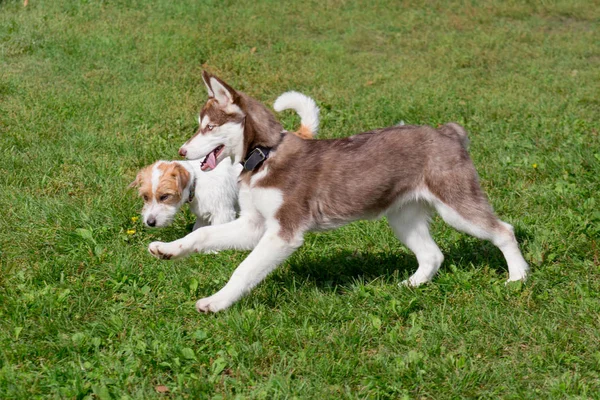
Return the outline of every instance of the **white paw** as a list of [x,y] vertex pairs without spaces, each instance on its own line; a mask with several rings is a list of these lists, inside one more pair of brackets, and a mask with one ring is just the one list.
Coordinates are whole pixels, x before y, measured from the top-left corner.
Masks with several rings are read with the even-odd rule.
[[421,285],[429,282],[429,280],[425,278],[412,275],[409,279],[405,280],[400,283],[400,286],[413,287],[417,287]]
[[171,248],[173,247],[170,243],[160,242],[151,242],[148,248],[149,252],[154,256],[159,259],[164,259],[168,260],[169,259],[175,258],[179,255]]
[[527,274],[528,273],[524,272],[520,274],[514,274],[510,276],[509,275],[509,279],[505,282],[505,285],[507,285],[512,282],[525,282],[527,279]]
[[529,272],[529,267],[527,263],[524,262],[516,268],[512,269],[512,273],[510,269],[509,270],[509,278],[506,282],[507,285],[510,282],[520,281],[525,282],[527,279]]
[[231,301],[218,295],[214,295],[209,297],[201,299],[196,302],[196,308],[198,312],[203,313],[207,313],[212,312],[214,313],[223,310],[227,308],[231,305]]

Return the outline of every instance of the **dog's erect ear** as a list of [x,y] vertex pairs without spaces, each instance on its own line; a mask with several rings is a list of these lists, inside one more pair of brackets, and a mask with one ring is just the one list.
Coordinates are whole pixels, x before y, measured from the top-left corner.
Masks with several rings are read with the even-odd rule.
[[226,83],[220,79],[213,75],[203,70],[202,77],[208,92],[209,97],[215,98],[220,105],[224,107],[230,104],[234,104],[238,96],[235,90]]
[[236,92],[228,85],[217,77],[212,76],[209,81],[211,87],[214,93],[214,97],[222,107],[226,106],[235,102]]
[[210,97],[215,97],[215,94],[213,90],[210,85],[210,78],[213,76],[207,72],[203,70],[202,73],[202,78],[207,89],[209,98]]

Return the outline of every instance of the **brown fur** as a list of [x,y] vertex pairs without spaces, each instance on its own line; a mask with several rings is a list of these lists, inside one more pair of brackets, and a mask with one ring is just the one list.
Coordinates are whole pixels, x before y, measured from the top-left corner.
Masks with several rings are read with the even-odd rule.
[[[476,172],[464,147],[458,138],[446,134],[449,127],[445,125],[437,130],[426,126],[405,126],[386,128],[342,139],[302,141],[291,135],[286,135],[271,158],[265,162],[263,168],[268,168],[268,174],[255,184],[260,187],[276,187],[284,192],[284,203],[277,216],[281,223],[283,236],[291,238],[298,228],[325,224],[337,225],[360,216],[378,216],[402,196],[421,188],[426,188],[447,204],[456,205],[459,213],[469,219],[475,219],[486,225],[496,226],[497,222],[478,183]],[[255,173],[246,173],[246,180]]]
[[313,138],[313,134],[311,130],[306,126],[305,125],[301,125],[298,130],[294,132],[295,135],[303,139],[311,139]]
[[[157,202],[162,202],[166,204],[178,204],[181,199],[183,189],[189,184],[190,175],[188,171],[182,166],[176,163],[169,163],[159,162],[158,169],[162,171],[157,188],[153,194],[152,181],[152,175],[154,167],[156,163],[145,167],[137,174],[136,178],[128,187],[139,187],[139,195],[143,198],[145,202],[150,202],[154,198]],[[164,195],[169,195],[167,199],[163,201],[159,199]]]
[[156,188],[155,199],[159,202],[162,195],[170,195],[163,203],[177,205],[181,199],[182,194],[190,179],[190,174],[184,167],[176,163],[171,163],[169,164],[159,164],[158,169],[163,171],[159,181],[158,187]]
[[129,188],[138,187],[138,192],[140,197],[144,198],[145,201],[152,199],[152,182],[151,184],[152,171],[154,164],[152,164],[141,169],[136,176],[135,180],[129,184]]

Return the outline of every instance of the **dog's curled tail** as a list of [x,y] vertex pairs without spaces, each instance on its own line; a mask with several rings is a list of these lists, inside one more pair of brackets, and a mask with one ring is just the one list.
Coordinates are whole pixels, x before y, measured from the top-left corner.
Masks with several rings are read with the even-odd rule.
[[293,91],[289,91],[284,93],[277,98],[273,107],[278,112],[288,109],[292,109],[297,112],[301,119],[301,127],[294,133],[303,139],[310,139],[317,135],[319,123],[319,109],[313,99],[301,93]]
[[452,122],[442,125],[438,130],[443,134],[447,136],[452,136],[458,139],[463,147],[463,148],[467,149],[469,144],[469,140],[466,129],[459,124]]

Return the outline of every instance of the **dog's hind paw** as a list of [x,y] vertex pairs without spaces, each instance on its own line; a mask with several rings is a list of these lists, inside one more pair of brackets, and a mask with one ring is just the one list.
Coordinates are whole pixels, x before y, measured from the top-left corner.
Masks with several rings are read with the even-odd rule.
[[174,257],[174,254],[170,253],[171,252],[166,251],[165,247],[169,245],[168,244],[163,242],[152,242],[148,247],[148,251],[155,257],[159,259],[169,260],[170,259]]

